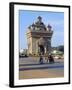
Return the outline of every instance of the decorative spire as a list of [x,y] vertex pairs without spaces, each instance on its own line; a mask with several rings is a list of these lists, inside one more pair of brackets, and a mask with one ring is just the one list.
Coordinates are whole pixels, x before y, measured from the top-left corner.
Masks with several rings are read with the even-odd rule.
[[41,20],[43,18],[40,16],[38,16],[38,19]]
[[48,23],[48,28],[52,28],[53,27],[49,24]]
[[48,30],[51,30],[52,28],[52,27],[49,23],[47,27],[48,27]]
[[51,31],[52,29],[52,27],[49,23],[47,27],[42,21],[42,17],[40,16],[38,16],[36,22],[35,22],[27,28],[30,28],[28,29],[34,30],[38,30],[47,31]]
[[40,16],[37,17],[37,22],[40,23],[42,22],[42,17]]

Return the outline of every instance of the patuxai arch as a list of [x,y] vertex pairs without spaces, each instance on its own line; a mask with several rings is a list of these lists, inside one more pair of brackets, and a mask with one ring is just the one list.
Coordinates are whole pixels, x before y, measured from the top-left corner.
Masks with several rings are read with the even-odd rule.
[[42,18],[41,16],[38,16],[36,22],[29,26],[26,34],[27,35],[28,49],[28,54],[37,55],[40,53],[44,54],[42,55],[49,54],[51,51],[51,40],[53,33],[52,27],[49,23],[47,26],[43,23]]

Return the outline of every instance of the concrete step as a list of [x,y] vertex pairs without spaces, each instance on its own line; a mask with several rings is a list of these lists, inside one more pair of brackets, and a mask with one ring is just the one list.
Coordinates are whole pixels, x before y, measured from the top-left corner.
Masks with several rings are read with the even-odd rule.
[[30,64],[26,65],[28,64],[24,65],[24,64],[19,66],[19,70],[22,71],[23,70],[27,70],[40,69],[49,69],[53,68],[51,69],[56,68],[64,68],[64,63],[55,63],[51,64],[47,63],[49,64]]

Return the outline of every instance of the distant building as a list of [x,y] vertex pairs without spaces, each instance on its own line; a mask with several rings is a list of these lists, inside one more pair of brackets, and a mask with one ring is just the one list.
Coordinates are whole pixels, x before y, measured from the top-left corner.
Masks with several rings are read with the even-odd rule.
[[39,18],[38,16],[36,22],[29,26],[28,29],[27,35],[28,47],[28,53],[31,54],[35,54],[42,53],[43,55],[47,53],[47,54],[51,52],[51,40],[53,33],[52,27],[49,23],[47,27],[42,21],[42,17],[39,16]]

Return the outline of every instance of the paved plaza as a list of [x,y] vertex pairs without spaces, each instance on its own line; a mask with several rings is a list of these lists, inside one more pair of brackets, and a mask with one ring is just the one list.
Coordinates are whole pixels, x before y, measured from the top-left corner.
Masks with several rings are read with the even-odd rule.
[[55,63],[50,64],[50,63],[47,62],[47,60],[43,59],[43,64],[40,64],[39,61],[39,57],[23,57],[25,58],[20,58],[19,63],[19,79],[28,79],[41,78],[51,78],[64,77],[64,60],[60,59],[55,59]]

